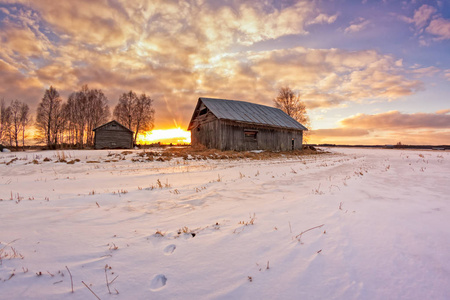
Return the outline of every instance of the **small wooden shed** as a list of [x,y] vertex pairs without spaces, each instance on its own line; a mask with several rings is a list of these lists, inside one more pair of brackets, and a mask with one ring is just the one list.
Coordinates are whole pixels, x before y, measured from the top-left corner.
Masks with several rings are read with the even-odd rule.
[[93,129],[94,133],[95,131],[94,144],[95,149],[111,149],[124,148],[128,149],[133,147],[133,134],[134,132],[125,126],[114,120],[107,123],[97,127]]
[[302,149],[303,133],[307,128],[279,109],[272,107],[241,101],[221,99],[206,98],[200,97],[198,101],[193,114],[188,128],[191,132],[191,143],[193,146],[200,145],[221,150],[264,150],[281,151],[298,150]]

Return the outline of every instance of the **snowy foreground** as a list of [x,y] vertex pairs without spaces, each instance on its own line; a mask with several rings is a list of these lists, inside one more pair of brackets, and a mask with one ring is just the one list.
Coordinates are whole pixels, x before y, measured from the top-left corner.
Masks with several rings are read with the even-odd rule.
[[[95,293],[100,299],[450,299],[450,152],[367,149],[331,149],[332,153],[299,158],[263,160],[182,160],[138,162],[140,149],[126,155],[119,151],[54,151],[0,154],[0,299],[96,299]],[[59,155],[74,164],[55,162]]]

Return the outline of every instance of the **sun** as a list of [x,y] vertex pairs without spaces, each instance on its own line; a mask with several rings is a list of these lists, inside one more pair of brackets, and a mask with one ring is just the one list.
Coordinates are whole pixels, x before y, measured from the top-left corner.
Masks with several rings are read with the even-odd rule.
[[155,143],[168,144],[189,144],[191,141],[191,135],[189,131],[184,130],[180,128],[176,128],[172,129],[165,129],[155,130],[149,131],[139,135],[137,141],[140,144],[151,144]]

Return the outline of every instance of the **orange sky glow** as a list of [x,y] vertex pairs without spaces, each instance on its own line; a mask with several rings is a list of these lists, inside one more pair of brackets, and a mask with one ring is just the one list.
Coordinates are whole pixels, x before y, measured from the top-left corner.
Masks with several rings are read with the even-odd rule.
[[165,144],[189,144],[191,141],[191,137],[190,132],[180,128],[174,128],[172,129],[157,129],[152,131],[146,132],[143,134],[138,135],[138,139],[137,140],[138,144],[145,144],[143,145],[150,144],[158,143]]

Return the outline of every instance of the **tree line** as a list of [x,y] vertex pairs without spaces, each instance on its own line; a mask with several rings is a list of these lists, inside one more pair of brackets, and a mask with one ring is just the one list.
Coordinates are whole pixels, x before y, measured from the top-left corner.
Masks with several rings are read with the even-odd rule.
[[[23,148],[25,144],[26,130],[33,124],[36,130],[35,137],[39,142],[43,142],[50,148],[55,148],[59,146],[81,148],[92,147],[94,143],[94,136],[93,129],[107,122],[111,115],[107,97],[100,89],[90,89],[87,85],[83,85],[80,90],[70,94],[65,103],[58,92],[52,85],[46,90],[37,108],[35,123],[32,122],[28,105],[18,100],[13,100],[10,105],[6,107],[4,99],[0,103],[0,143],[19,148],[20,143]],[[139,133],[152,130],[154,125],[154,115],[153,100],[144,93],[139,95],[132,91],[121,94],[118,102],[113,111],[113,117],[120,123],[134,131],[134,145]],[[306,127],[311,126],[304,102],[300,99],[300,93],[295,94],[289,86],[279,88],[277,97],[273,100],[276,107],[282,110]]]
[[0,143],[7,143],[11,146],[15,146],[18,150],[20,141],[23,149],[25,142],[26,130],[31,121],[30,110],[28,105],[18,100],[11,101],[10,105],[6,106],[3,98],[0,102]]
[[[80,90],[70,94],[67,101],[63,100],[56,88],[52,86],[46,89],[42,98],[38,105],[34,123],[31,119],[28,105],[17,100],[12,101],[10,105],[6,106],[4,100],[1,101],[0,132],[0,143],[19,148],[19,140],[24,148],[27,129],[33,125],[35,129],[35,139],[46,144],[48,148],[67,147],[83,148],[94,146],[94,134],[93,129],[109,121],[111,116],[108,100],[104,93],[99,89],[90,89],[87,85],[83,85]],[[154,116],[153,99],[144,93],[139,95],[131,91],[121,95],[118,104],[114,107],[113,116],[116,120],[133,131],[135,145],[138,134],[144,131],[152,130],[154,125]]]

